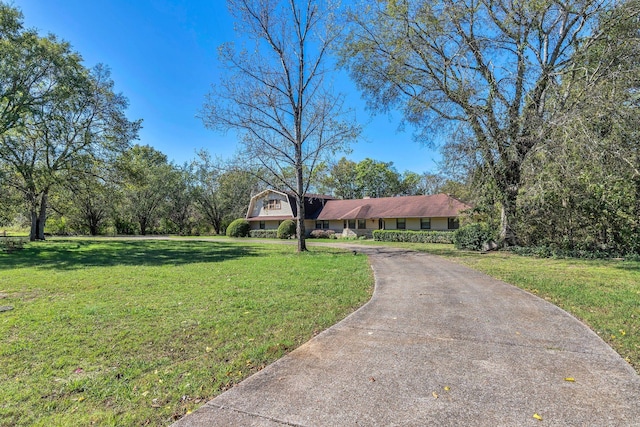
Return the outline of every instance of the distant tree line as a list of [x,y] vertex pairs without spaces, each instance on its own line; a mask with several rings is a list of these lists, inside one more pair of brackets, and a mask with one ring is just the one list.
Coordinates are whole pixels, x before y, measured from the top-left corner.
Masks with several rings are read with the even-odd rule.
[[[318,0],[299,2],[233,0],[228,3],[243,35],[262,47],[255,52],[226,43],[220,52],[228,74],[208,97],[201,115],[206,127],[240,132],[243,151],[236,167],[215,160],[204,150],[189,164],[178,166],[149,146],[131,146],[142,123],[125,118],[126,98],[114,92],[107,67],[100,65],[88,70],[68,44],[23,28],[21,13],[0,1],[0,225],[20,221],[30,226],[32,240],[43,238],[45,229],[91,233],[221,232],[230,220],[244,215],[247,201],[256,189],[267,187],[290,191],[298,201],[307,192],[328,193],[340,198],[379,197],[447,192],[475,206],[467,221],[484,222],[503,246],[546,246],[570,250],[602,251],[611,254],[640,254],[640,61],[640,3],[636,0],[433,0],[353,1],[344,11]],[[343,108],[344,96],[333,94],[323,79],[333,64],[328,53],[335,52],[339,63],[346,68],[374,111],[400,110],[406,123],[415,126],[417,141],[442,142],[443,168],[447,175],[398,172],[390,162],[365,159],[357,163],[344,158],[332,163],[331,158],[359,136],[360,129]]]

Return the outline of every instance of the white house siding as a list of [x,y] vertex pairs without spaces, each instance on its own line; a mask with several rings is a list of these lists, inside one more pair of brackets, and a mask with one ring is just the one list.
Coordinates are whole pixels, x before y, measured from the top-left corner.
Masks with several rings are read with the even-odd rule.
[[448,218],[431,218],[431,230],[444,231],[448,230]]
[[[291,207],[287,196],[276,193],[271,192],[263,197],[256,200],[251,213],[249,216],[251,217],[274,216],[293,216],[293,212]],[[265,209],[263,201],[266,200],[274,200],[276,199],[281,201],[280,209]]]
[[415,231],[420,230],[420,218],[407,218],[406,221],[406,229],[409,230],[413,230]]

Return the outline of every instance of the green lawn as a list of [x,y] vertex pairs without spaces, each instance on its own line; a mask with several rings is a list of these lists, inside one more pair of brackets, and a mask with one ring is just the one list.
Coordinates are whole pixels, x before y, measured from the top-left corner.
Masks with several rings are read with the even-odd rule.
[[[454,250],[453,245],[433,244],[391,244],[395,246],[404,247],[427,252],[445,257],[517,286],[551,302],[577,317],[592,329],[640,373],[640,261],[606,260],[554,259],[519,256],[508,252],[494,252],[483,254],[476,252]],[[383,244],[385,243],[368,241],[367,244]]]
[[0,312],[0,425],[72,426],[85,425],[167,425],[344,317],[369,299],[374,279],[365,256],[319,248],[299,256],[293,246],[227,242],[112,240],[64,240],[30,244],[22,251],[10,254],[0,253],[0,306],[13,306],[14,310]]

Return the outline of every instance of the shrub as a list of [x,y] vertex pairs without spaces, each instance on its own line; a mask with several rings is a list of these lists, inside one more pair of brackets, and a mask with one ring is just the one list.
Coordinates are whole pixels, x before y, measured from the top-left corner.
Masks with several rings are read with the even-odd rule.
[[11,238],[5,237],[0,239],[0,251],[4,252],[9,253],[20,250],[24,248],[25,241],[21,238]]
[[277,230],[273,229],[266,230],[264,229],[261,229],[257,230],[251,230],[250,233],[250,237],[255,238],[273,238],[273,239],[277,238]]
[[373,239],[377,241],[398,242],[423,243],[442,243],[449,244],[453,243],[453,233],[449,231],[422,231],[400,230],[373,230]]
[[282,239],[288,239],[292,236],[296,236],[296,225],[294,221],[290,220],[284,220],[279,226],[277,230],[277,238]]
[[240,218],[231,222],[227,228],[226,233],[227,237],[245,237],[249,236],[250,228],[249,222],[246,219]]
[[457,230],[453,234],[455,248],[460,249],[475,250],[477,251],[482,250],[485,244],[493,240],[494,234],[487,224],[473,223],[464,226]]
[[323,238],[328,239],[335,238],[335,231],[333,230],[325,230],[318,229],[311,231],[310,236],[310,237],[315,238]]

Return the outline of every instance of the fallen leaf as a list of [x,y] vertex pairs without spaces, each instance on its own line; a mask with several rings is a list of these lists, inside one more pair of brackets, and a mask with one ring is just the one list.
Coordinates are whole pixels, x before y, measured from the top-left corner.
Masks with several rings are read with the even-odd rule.
[[84,401],[85,399],[86,398],[82,396],[80,397],[79,397],[77,401],[80,402]]
[[567,377],[563,379],[566,381],[569,382],[575,382],[575,378],[571,377]]
[[211,352],[213,350],[212,347],[208,347],[208,345],[205,350],[206,350],[207,353]]
[[542,421],[543,419],[539,414],[535,413],[533,414],[533,418],[538,419],[536,420]]
[[432,393],[432,394],[435,399],[437,399],[439,397],[437,393],[435,392]]
[[144,391],[144,392],[140,394],[144,397],[146,397],[148,395],[149,391]]

